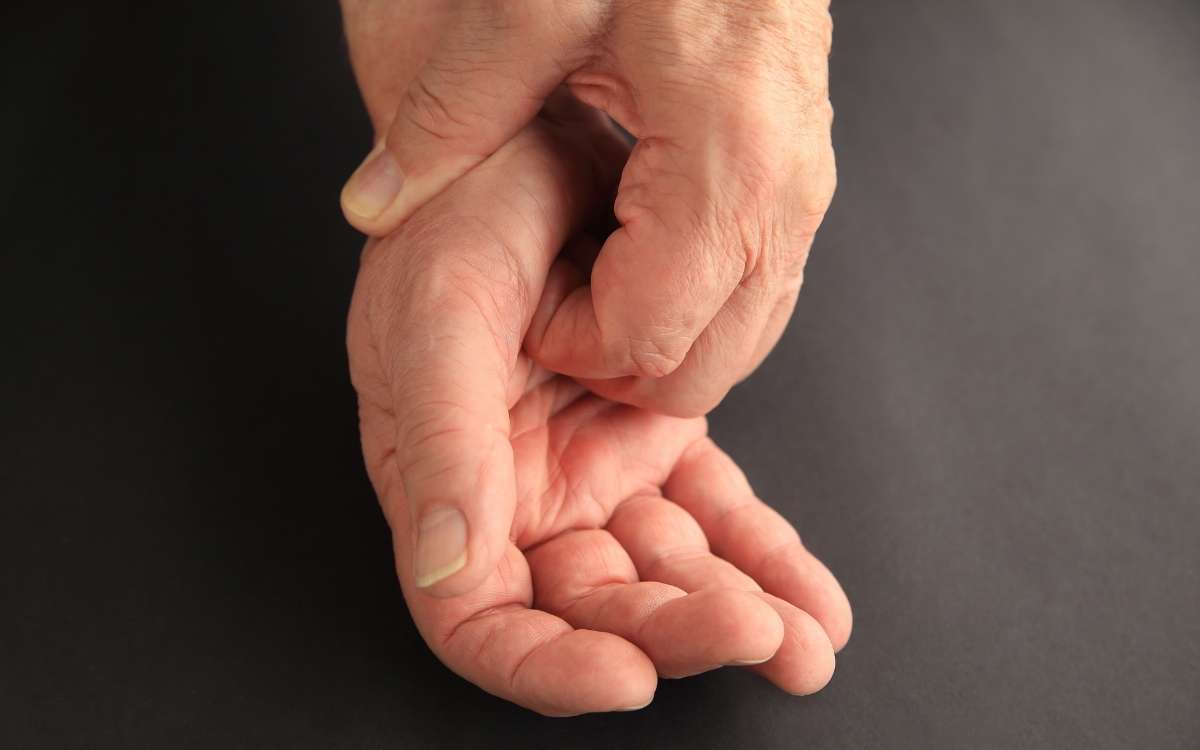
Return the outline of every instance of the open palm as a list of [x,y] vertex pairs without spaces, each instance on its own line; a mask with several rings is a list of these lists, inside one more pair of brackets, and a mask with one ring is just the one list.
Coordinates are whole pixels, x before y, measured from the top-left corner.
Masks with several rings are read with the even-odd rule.
[[[835,652],[850,635],[850,609],[833,576],[804,549],[791,525],[755,497],[738,468],[705,435],[704,419],[677,419],[602,400],[575,382],[533,367],[520,349],[541,300],[555,256],[621,168],[602,123],[580,116],[567,122],[540,120],[418,213],[393,236],[367,244],[350,314],[348,344],[368,470],[393,531],[398,574],[414,620],[432,649],[449,667],[486,690],[549,715],[642,707],[652,699],[657,676],[678,677],[729,664],[749,665],[789,692],[806,693],[822,688],[832,674]],[[461,554],[437,557],[447,547]]]

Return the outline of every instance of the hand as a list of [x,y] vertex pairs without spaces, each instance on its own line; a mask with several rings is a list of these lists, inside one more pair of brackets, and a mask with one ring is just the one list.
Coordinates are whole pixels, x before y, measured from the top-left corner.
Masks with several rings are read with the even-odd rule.
[[490,692],[547,714],[640,708],[652,699],[658,674],[675,678],[727,664],[747,664],[791,693],[810,693],[826,684],[851,627],[848,603],[831,574],[802,546],[792,526],[755,497],[734,464],[706,438],[704,419],[678,419],[604,401],[570,380],[533,366],[519,349],[557,251],[604,185],[604,162],[592,149],[605,139],[595,119],[554,124],[539,120],[421,210],[393,236],[367,244],[349,315],[348,347],[368,471],[392,530],[398,575],[414,621],[433,650],[451,669]]
[[[737,469],[703,437],[703,422],[652,415],[583,395],[577,385],[533,367],[519,349],[557,250],[592,202],[608,191],[626,154],[605,127],[560,111],[560,128],[540,122],[419,213],[397,235],[367,244],[347,328],[352,377],[359,394],[364,456],[395,538],[397,569],[411,612],[425,638],[443,662],[485,689],[550,714],[639,706],[653,693],[654,671],[676,676],[730,661],[757,661],[781,639],[772,659],[753,667],[793,693],[817,689],[832,670],[831,647],[840,648],[849,636],[852,618],[844,595],[828,571],[805,551],[789,525],[755,499]],[[419,65],[447,14],[435,7],[345,0],[347,31],[360,87],[378,133],[387,124],[400,95],[394,79]],[[775,596],[737,594],[759,587],[733,564],[756,576]],[[396,44],[392,32],[402,20],[413,30],[408,44]],[[463,515],[465,531],[457,527],[451,507]],[[654,583],[627,583],[639,572]],[[606,585],[595,587],[601,562]],[[661,500],[664,487],[679,503]],[[678,617],[692,624],[679,634]]]
[[[558,284],[525,345],[540,366],[576,377],[602,396],[678,415],[704,414],[763,359],[781,335],[799,292],[805,259],[836,185],[826,78],[832,28],[826,0],[637,0],[434,3],[412,5],[344,0],[351,48],[361,75],[390,43],[404,59],[373,85],[390,93],[395,107],[368,103],[377,124],[392,123],[376,148],[350,180],[342,196],[346,216],[356,227],[377,237],[391,231],[420,206],[493,153],[535,116],[553,90],[564,81],[578,98],[610,114],[639,139],[624,171],[614,206],[620,227],[605,240],[588,279]],[[555,274],[571,279],[568,268]]]

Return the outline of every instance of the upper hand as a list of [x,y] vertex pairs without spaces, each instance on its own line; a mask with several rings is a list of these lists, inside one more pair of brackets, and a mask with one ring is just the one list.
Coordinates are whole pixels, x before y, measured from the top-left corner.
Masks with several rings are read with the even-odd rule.
[[406,62],[374,77],[370,87],[390,94],[367,102],[384,136],[343,192],[343,206],[352,224],[377,237],[394,229],[418,207],[487,158],[532,119],[558,84],[566,83],[578,98],[608,113],[639,138],[622,176],[614,207],[620,226],[604,242],[587,279],[562,268],[524,345],[540,366],[576,377],[599,395],[677,415],[704,414],[761,361],[779,338],[795,303],[808,250],[833,193],[835,176],[826,78],[831,26],[826,1],[615,0],[581,3],[489,1],[397,8],[397,3],[344,0],[352,50],[361,76],[387,41]]

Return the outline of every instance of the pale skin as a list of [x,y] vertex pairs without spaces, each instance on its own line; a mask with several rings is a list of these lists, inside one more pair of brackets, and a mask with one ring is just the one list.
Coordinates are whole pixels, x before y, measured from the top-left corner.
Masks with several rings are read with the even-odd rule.
[[[530,358],[530,336],[541,336],[604,250],[579,232],[615,189],[628,150],[599,115],[558,94],[511,137],[407,215],[389,235],[367,242],[349,316],[348,347],[368,471],[392,530],[398,575],[413,618],[430,647],[447,666],[491,693],[551,716],[638,708],[652,700],[658,677],[680,677],[727,665],[746,665],[790,693],[807,694],[825,686],[852,627],[849,604],[832,574],[806,550],[792,526],[755,496],[739,469],[707,436],[703,417],[669,415],[610,400],[593,382],[558,374]],[[377,131],[384,134],[447,13],[440,10],[398,13],[394,4],[347,1],[344,6],[356,74]]]

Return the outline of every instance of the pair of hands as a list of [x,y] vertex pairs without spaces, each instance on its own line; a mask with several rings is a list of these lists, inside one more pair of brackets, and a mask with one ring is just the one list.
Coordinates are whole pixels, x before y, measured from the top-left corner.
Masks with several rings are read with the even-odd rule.
[[[342,194],[348,219],[369,234],[349,317],[348,346],[368,471],[393,532],[398,574],[414,620],[435,653],[456,672],[495,694],[550,715],[637,708],[651,701],[658,676],[678,677],[729,664],[746,664],[790,692],[809,693],[825,685],[850,630],[850,609],[835,579],[801,544],[792,526],[755,497],[739,470],[705,435],[704,413],[761,360],[778,339],[798,292],[802,263],[833,186],[820,14],[803,1],[772,10],[717,2],[400,4],[383,0],[343,0],[355,74],[381,141]],[[602,244],[586,231],[611,203],[615,188],[618,228]],[[577,99],[607,111],[640,138],[632,153],[600,114]],[[777,45],[807,40],[809,55]]]

